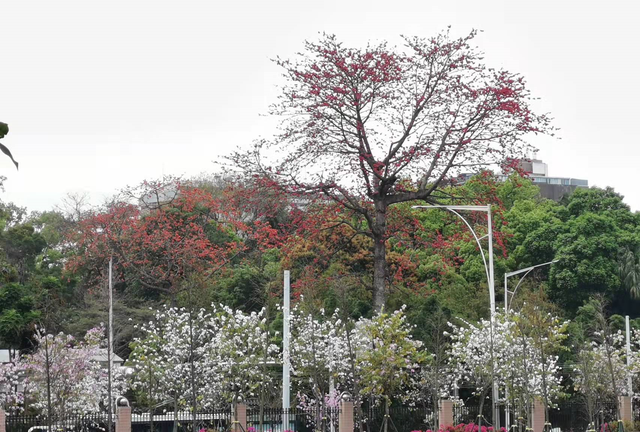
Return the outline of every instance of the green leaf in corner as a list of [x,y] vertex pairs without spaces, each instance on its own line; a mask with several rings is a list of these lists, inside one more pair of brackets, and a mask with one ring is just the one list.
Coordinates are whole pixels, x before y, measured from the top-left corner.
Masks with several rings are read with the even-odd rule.
[[1,143],[0,144],[0,150],[5,154],[10,157],[10,158],[15,165],[16,167],[17,170],[19,166],[18,162],[13,158],[13,157],[9,149]]

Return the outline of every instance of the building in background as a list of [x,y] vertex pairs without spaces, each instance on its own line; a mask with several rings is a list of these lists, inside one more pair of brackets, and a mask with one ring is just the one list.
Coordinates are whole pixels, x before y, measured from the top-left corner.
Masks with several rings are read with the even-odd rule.
[[[588,180],[565,177],[552,177],[548,176],[548,165],[539,159],[536,159],[534,154],[533,159],[521,160],[519,164],[523,171],[528,174],[528,178],[540,189],[540,194],[542,197],[558,201],[564,197],[569,195],[577,188],[588,188]],[[462,184],[469,180],[474,174],[463,173],[455,179],[457,184]],[[496,177],[501,181],[506,180],[507,176],[501,174]]]

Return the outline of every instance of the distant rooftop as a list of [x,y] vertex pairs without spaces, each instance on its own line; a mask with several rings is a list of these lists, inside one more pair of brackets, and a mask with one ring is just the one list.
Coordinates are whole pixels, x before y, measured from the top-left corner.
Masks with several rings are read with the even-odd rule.
[[[541,160],[535,159],[531,159],[521,160],[519,164],[521,169],[528,174],[529,179],[540,188],[540,195],[546,198],[555,200],[559,200],[564,196],[569,194],[579,187],[589,187],[588,180],[568,177],[552,177],[548,176],[548,165]],[[455,180],[457,184],[463,184],[475,175],[471,173],[461,173]],[[509,176],[500,174],[496,176],[499,181],[505,181]]]

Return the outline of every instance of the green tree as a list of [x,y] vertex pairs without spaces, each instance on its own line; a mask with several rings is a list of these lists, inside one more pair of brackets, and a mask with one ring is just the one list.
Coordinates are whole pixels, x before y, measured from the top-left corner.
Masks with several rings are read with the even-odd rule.
[[[603,189],[577,189],[566,203],[566,218],[557,229],[558,234],[553,244],[556,259],[560,261],[551,268],[549,292],[551,299],[572,314],[593,294],[604,294],[608,299],[621,298],[619,289],[621,285],[619,257],[620,248],[635,248],[638,244],[638,230],[640,226],[638,215],[631,213],[630,209],[623,201],[623,197],[615,193],[611,188]],[[625,308],[618,302],[612,302],[613,306]]]
[[623,287],[628,290],[631,296],[636,299],[640,298],[640,246],[633,250],[625,247],[620,250],[619,255],[619,276]]

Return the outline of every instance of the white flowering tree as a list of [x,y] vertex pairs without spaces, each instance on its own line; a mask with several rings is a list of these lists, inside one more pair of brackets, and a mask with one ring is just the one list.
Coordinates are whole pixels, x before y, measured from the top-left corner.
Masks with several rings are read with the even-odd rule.
[[416,387],[420,391],[416,397],[416,402],[423,402],[430,403],[433,408],[433,426],[440,426],[439,413],[437,407],[440,400],[446,398],[451,398],[455,391],[456,383],[455,374],[452,370],[448,360],[451,347],[451,336],[449,332],[449,316],[438,304],[435,309],[430,312],[427,320],[421,324],[421,332],[426,336],[424,348],[426,352],[426,359],[417,378],[419,382]]
[[265,308],[258,312],[245,313],[222,305],[213,307],[208,326],[213,330],[213,336],[205,347],[205,354],[207,358],[208,376],[215,379],[216,385],[208,387],[211,392],[208,396],[209,400],[227,404],[233,401],[236,396],[249,397],[256,396],[265,389],[273,389],[275,384],[273,376],[269,372],[269,368],[280,363],[280,357],[279,348],[270,341],[268,326],[265,317]]
[[[132,384],[139,394],[146,394],[147,404],[150,408],[162,401],[172,401],[175,421],[173,431],[177,430],[177,414],[180,409],[188,407],[194,416],[202,404],[201,391],[215,381],[211,381],[208,346],[216,331],[211,327],[211,314],[202,309],[190,313],[186,308],[165,307],[155,312],[153,320],[138,327],[143,335],[134,340],[134,349],[129,360],[135,371]],[[154,418],[150,416],[151,424]]]
[[[264,387],[273,386],[273,380],[267,368],[279,362],[279,349],[270,343],[264,311],[247,314],[222,306],[212,306],[211,313],[202,309],[192,312],[183,308],[166,308],[156,311],[153,320],[138,327],[143,335],[134,340],[133,350],[128,362],[135,370],[132,386],[150,409],[163,402],[172,401],[175,417],[180,409],[189,409],[194,416],[199,411],[229,404],[236,395],[247,397],[251,396]],[[173,423],[176,430],[177,421]],[[151,425],[154,419],[150,416]]]
[[327,408],[332,409],[337,407],[340,392],[345,390],[354,395],[354,381],[356,377],[352,344],[354,336],[353,329],[346,325],[340,317],[340,311],[336,310],[332,315],[327,315],[323,309],[314,317],[310,312],[305,312],[299,303],[291,312],[290,318],[291,328],[290,360],[292,373],[297,379],[299,387],[298,398],[298,406],[315,411],[315,424],[320,425],[323,416]]
[[149,420],[150,430],[153,431],[154,409],[170,398],[171,390],[165,386],[166,380],[162,378],[165,371],[161,357],[161,347],[165,342],[162,332],[158,331],[158,327],[152,320],[150,323],[139,326],[142,331],[143,336],[135,338],[132,343],[132,351],[128,359],[128,365],[132,367],[134,371],[131,386],[136,395],[136,399],[141,405],[146,407],[150,414]]
[[372,319],[360,319],[356,325],[356,330],[358,342],[356,358],[362,385],[361,391],[362,395],[383,402],[385,411],[383,426],[384,432],[388,431],[389,409],[393,397],[407,400],[412,394],[411,387],[415,381],[412,379],[426,359],[425,353],[420,350],[421,342],[413,339],[411,335],[412,327],[407,323],[403,308],[392,313],[379,312]]
[[[495,318],[492,338],[490,320],[481,320],[478,324],[464,323],[459,326],[452,326],[452,342],[450,358],[450,364],[458,379],[471,384],[480,398],[480,413],[485,399],[495,380],[499,386],[508,390],[510,405],[520,410],[523,416],[526,417],[534,397],[540,397],[549,408],[561,392],[560,371],[557,354],[566,329],[566,323],[560,321],[552,315],[538,311],[536,316],[512,311],[508,316],[498,313]],[[491,354],[493,345],[493,361]]]
[[[626,393],[625,385],[628,371],[623,356],[619,338],[616,338],[617,349],[609,355],[604,345],[594,341],[583,341],[578,345],[573,368],[573,381],[575,390],[582,396],[587,414],[591,423],[596,424],[596,415],[607,400],[611,400],[617,394]],[[616,378],[616,384],[618,388],[614,390],[611,386],[611,366]]]
[[549,409],[561,394],[561,370],[558,364],[558,353],[564,349],[563,342],[566,338],[566,331],[568,322],[562,321],[554,315],[544,310],[538,305],[534,303],[525,303],[519,312],[512,312],[508,318],[515,324],[511,327],[510,343],[513,348],[509,356],[510,372],[506,385],[509,390],[511,402],[514,406],[520,406],[526,418],[534,398],[539,398],[544,402],[545,410],[545,420],[549,421]]
[[[630,358],[631,368],[627,367],[626,362],[625,337],[622,332],[616,331],[610,317],[605,314],[606,302],[603,298],[596,297],[585,303],[579,310],[577,319],[582,339],[578,346],[578,361],[575,366],[574,377],[574,382],[583,395],[588,411],[594,412],[604,397],[615,402],[617,418],[620,418],[619,396],[629,393],[626,387],[628,374],[632,374],[638,370],[637,353]],[[595,396],[596,389],[603,391]],[[596,383],[594,379],[601,379],[601,383]],[[633,342],[635,346],[638,342],[634,337]],[[600,369],[594,374],[593,368]],[[605,387],[601,388],[604,382]],[[584,352],[588,350],[592,352]]]
[[508,375],[509,369],[508,364],[513,362],[510,348],[512,323],[500,315],[496,315],[492,338],[490,321],[484,319],[476,324],[463,321],[459,326],[451,325],[451,347],[449,363],[456,380],[466,382],[474,388],[474,393],[480,397],[480,412],[482,412],[484,401],[496,378],[499,384],[504,384],[504,378]]

